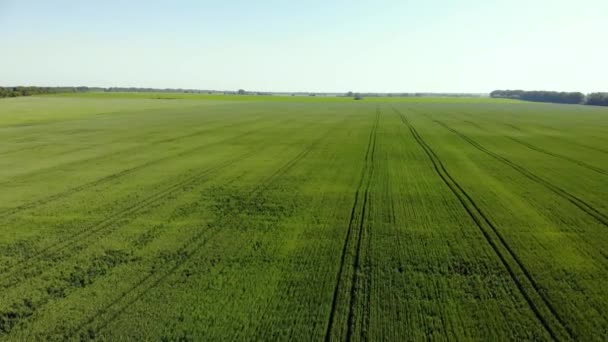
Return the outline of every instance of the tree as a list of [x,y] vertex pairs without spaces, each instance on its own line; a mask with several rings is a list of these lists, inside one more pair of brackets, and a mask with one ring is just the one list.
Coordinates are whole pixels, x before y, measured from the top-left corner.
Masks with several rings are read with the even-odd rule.
[[348,97],[353,97],[354,95],[352,91],[350,91],[345,95]]
[[608,93],[592,93],[587,96],[587,100],[585,104],[589,105],[600,106],[608,106]]
[[490,96],[494,98],[505,98],[518,99],[526,101],[555,103],[572,104],[579,104],[583,103],[585,99],[585,95],[579,92],[566,92],[544,91],[534,91],[512,90],[496,90],[490,93]]
[[355,93],[354,100],[363,100],[363,96],[362,95],[357,93],[356,95]]
[[33,95],[44,94],[64,93],[75,92],[86,92],[92,89],[85,87],[40,87],[30,86],[26,87],[22,86],[18,86],[16,87],[0,87],[0,98],[7,97],[29,96]]
[[246,93],[247,92],[243,89],[239,89],[237,93],[239,94],[237,95],[245,95]]

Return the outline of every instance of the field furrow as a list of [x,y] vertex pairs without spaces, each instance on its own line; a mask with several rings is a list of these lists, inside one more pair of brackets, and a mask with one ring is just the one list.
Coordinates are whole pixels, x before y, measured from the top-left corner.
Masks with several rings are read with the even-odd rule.
[[583,211],[594,218],[604,226],[608,227],[608,216],[584,200],[573,194],[557,186],[508,159],[486,148],[467,136],[452,128],[438,120],[432,120],[457,135],[459,136],[477,149],[491,156],[497,160],[514,169],[526,177],[546,187],[559,196],[564,198]]
[[[60,199],[64,198],[78,192],[95,187],[141,170],[147,167],[165,162],[191,154],[198,153],[215,146],[220,146],[235,140],[241,139],[254,133],[260,130],[260,128],[247,131],[236,136],[209,143],[202,144],[177,153],[168,155],[157,159],[147,160],[143,163],[119,171],[102,177],[93,181],[70,188],[52,195],[19,205],[15,207],[3,209],[0,213],[0,219],[4,218],[22,211]],[[92,159],[80,160],[74,163],[78,164],[83,163],[99,162],[99,161],[109,157],[114,158],[123,154],[138,153],[141,149],[155,148],[156,146],[164,143],[175,142],[185,138],[201,135],[211,130],[207,129],[195,133],[175,138],[159,140],[141,147],[134,148],[97,157]],[[246,125],[251,122],[239,123],[239,125]],[[61,165],[57,167],[63,168],[67,165]],[[229,130],[230,126],[222,128]],[[44,172],[49,172],[49,170],[44,170]],[[14,179],[9,182],[14,182]]]
[[[603,175],[608,175],[608,171],[604,169],[579,160],[563,154],[553,152],[525,141],[519,138],[509,135],[505,136],[511,140],[531,150],[553,157],[561,159],[580,166]],[[478,123],[474,122],[470,120],[465,120],[463,121],[473,126],[482,131],[489,132],[493,132],[486,127],[482,126]],[[506,125],[520,132],[523,131],[516,126],[512,125]],[[603,152],[600,148],[599,152]]]
[[482,232],[487,241],[508,271],[521,293],[544,326],[555,340],[568,340],[572,339],[571,333],[564,324],[564,320],[559,315],[547,297],[543,295],[530,273],[507,243],[498,230],[482,211],[470,196],[453,178],[430,146],[422,138],[403,113],[397,112],[402,119],[403,123],[407,125],[420,146],[424,150],[433,164],[435,171],[458,199],[468,214]]
[[[356,326],[358,301],[357,296],[362,290],[359,278],[361,274],[361,249],[364,232],[366,213],[368,207],[371,178],[373,174],[373,167],[376,142],[376,135],[380,114],[379,109],[377,109],[375,120],[370,133],[368,143],[364,157],[364,164],[358,186],[356,190],[340,258],[339,268],[325,337],[327,341],[342,335],[345,328],[344,339],[352,340]],[[336,317],[340,311],[339,305],[346,306],[348,302],[346,322],[341,318]],[[339,327],[340,323],[346,323],[345,327]],[[343,279],[349,277],[350,281]],[[367,311],[363,308],[363,313]],[[350,257],[351,253],[355,255]]]

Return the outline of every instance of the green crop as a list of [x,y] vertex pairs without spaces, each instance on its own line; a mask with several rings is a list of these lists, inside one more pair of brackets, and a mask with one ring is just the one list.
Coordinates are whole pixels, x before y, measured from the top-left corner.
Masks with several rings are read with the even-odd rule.
[[434,98],[329,98],[130,93],[91,93],[0,99],[0,340],[205,340],[484,340],[608,340],[608,119],[606,108],[528,103],[509,100]]

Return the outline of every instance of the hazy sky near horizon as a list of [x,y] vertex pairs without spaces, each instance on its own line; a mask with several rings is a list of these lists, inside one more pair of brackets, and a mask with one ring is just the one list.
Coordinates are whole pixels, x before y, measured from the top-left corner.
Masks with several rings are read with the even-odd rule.
[[608,91],[608,42],[608,0],[514,0],[506,1],[468,0],[304,1],[204,1],[186,0],[164,1],[84,1],[0,0],[0,28],[3,50],[0,54],[0,85],[31,85],[64,86],[69,85],[215,89],[277,91],[484,92],[496,89],[537,89],[571,91]]

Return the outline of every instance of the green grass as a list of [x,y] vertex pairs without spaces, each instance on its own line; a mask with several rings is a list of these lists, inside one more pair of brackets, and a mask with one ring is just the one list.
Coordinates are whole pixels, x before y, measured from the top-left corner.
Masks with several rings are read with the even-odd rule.
[[179,99],[155,99],[155,94],[97,94],[25,97],[0,101],[0,340],[411,340],[608,340],[608,112],[605,108],[541,104],[485,99],[346,99],[176,95]]

